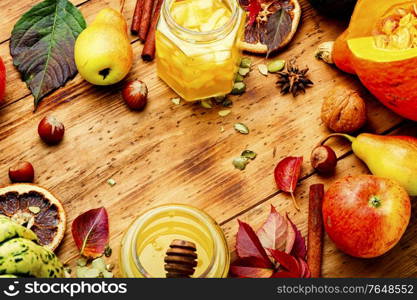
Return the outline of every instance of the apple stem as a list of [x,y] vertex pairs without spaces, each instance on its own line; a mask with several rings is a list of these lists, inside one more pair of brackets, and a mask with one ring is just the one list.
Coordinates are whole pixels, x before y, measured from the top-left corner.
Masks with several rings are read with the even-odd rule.
[[325,138],[319,142],[318,146],[322,146],[327,141],[331,138],[334,137],[343,137],[347,139],[352,143],[356,140],[356,138],[347,134],[336,133],[328,135],[326,138]]

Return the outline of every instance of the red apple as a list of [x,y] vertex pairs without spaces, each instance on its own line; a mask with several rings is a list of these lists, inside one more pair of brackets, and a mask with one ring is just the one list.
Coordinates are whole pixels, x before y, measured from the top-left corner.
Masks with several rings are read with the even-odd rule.
[[3,101],[5,93],[6,85],[6,70],[3,62],[1,58],[0,59],[0,103]]
[[405,231],[410,220],[411,208],[410,199],[405,189],[395,181],[370,175],[361,175],[357,176],[348,176],[333,183],[326,193],[323,202],[323,217],[326,232],[340,250],[354,257],[367,258],[377,257],[387,252],[397,244]]

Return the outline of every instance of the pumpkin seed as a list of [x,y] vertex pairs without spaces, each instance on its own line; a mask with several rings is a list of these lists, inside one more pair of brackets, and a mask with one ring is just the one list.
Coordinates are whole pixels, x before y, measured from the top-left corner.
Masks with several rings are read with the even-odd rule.
[[238,74],[242,75],[241,76],[245,77],[249,74],[250,70],[250,68],[239,68]]
[[181,101],[181,98],[173,98],[171,99],[172,103],[174,103],[175,105],[179,105]]
[[233,160],[233,164],[235,168],[240,170],[244,170],[249,162],[249,159],[245,157],[239,156],[241,157],[238,157]]
[[221,95],[223,96],[218,96],[214,97],[214,101],[218,104],[224,103],[222,102],[226,99],[226,95]]
[[100,271],[96,269],[87,267],[77,267],[76,272],[77,277],[80,278],[98,278],[100,275]]
[[116,185],[116,181],[113,179],[111,178],[107,180],[107,183],[111,186],[112,186]]
[[245,124],[241,123],[238,123],[234,124],[234,129],[240,133],[245,135],[249,134],[250,130],[249,129]]
[[221,133],[225,132],[225,128],[222,126],[221,125],[220,131]]
[[267,67],[268,68],[268,72],[273,73],[281,71],[285,66],[285,60],[276,60],[274,61],[269,63]]
[[222,117],[224,117],[230,114],[231,112],[231,110],[222,110],[217,113]]
[[233,88],[231,92],[232,95],[239,95],[243,94],[246,90],[246,85],[242,82],[236,82],[233,87]]
[[391,19],[387,19],[384,23],[383,28],[382,26],[382,31],[387,35],[391,35],[396,27],[396,23],[392,20]]
[[263,64],[259,64],[258,67],[259,72],[263,75],[266,76],[268,76],[268,69],[267,65]]
[[244,57],[246,58],[242,58],[241,62],[240,67],[245,68],[250,68],[252,63],[252,62],[250,58]]
[[257,156],[258,155],[254,152],[250,150],[246,150],[242,152],[241,156],[249,159],[254,160]]
[[30,206],[29,205],[28,210],[34,214],[37,214],[42,210],[38,207],[34,206]]
[[233,103],[229,98],[225,98],[223,102],[222,101],[222,106],[227,107],[229,107],[233,105]]
[[210,99],[205,99],[207,100],[201,100],[200,104],[203,108],[210,109],[213,107],[212,103]]

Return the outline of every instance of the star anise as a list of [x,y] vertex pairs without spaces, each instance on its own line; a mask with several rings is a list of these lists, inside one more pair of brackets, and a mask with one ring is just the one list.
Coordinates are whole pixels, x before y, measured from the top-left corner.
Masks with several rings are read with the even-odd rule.
[[298,67],[294,65],[294,61],[290,61],[287,65],[286,71],[278,72],[279,77],[280,77],[277,83],[281,88],[281,94],[285,95],[286,94],[291,93],[295,97],[301,92],[305,93],[305,89],[309,87],[314,84],[309,78],[307,74],[309,70],[308,68],[303,69],[299,69]]

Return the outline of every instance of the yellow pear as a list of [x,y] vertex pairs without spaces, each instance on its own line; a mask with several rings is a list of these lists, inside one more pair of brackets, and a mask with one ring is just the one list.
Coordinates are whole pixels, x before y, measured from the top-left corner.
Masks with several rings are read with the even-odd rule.
[[100,11],[93,22],[79,35],[76,41],[74,52],[76,65],[79,72],[82,77],[89,82],[95,85],[109,85],[114,84],[122,80],[128,73],[132,67],[133,57],[133,51],[127,33],[127,25],[125,20],[121,13],[111,8],[105,8]]

